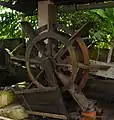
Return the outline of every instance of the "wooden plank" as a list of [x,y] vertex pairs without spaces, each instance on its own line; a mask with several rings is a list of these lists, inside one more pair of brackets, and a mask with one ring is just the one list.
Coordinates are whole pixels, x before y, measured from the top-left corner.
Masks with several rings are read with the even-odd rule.
[[52,118],[59,119],[67,120],[67,117],[65,115],[61,115],[49,113],[39,112],[31,111],[27,111],[28,114],[33,115],[38,115],[39,116]]
[[104,62],[91,60],[90,63],[95,66],[99,66],[99,68],[104,66],[104,69],[106,67],[109,69],[99,70],[101,69],[97,70],[91,69],[90,72],[90,74],[103,77],[108,78],[109,78],[113,79],[114,77],[114,72],[113,74],[114,68],[114,64],[110,63],[106,63]]
[[19,95],[20,94],[27,94],[34,93],[47,92],[56,91],[57,88],[55,87],[47,87],[43,88],[37,88],[27,89],[26,91],[26,89],[22,91],[16,91],[15,93]]

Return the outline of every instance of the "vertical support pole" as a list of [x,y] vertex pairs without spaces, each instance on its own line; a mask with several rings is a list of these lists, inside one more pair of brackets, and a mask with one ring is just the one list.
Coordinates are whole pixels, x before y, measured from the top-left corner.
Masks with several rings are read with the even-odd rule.
[[[49,0],[44,0],[46,1],[38,1],[38,27],[40,27],[46,25],[48,26],[47,30],[44,32],[48,31],[53,30],[52,28],[54,23],[55,25],[56,23],[56,6],[55,6],[53,1]],[[49,65],[50,61],[48,60],[44,63],[46,67],[45,68],[44,66],[47,77],[47,80],[49,84],[49,85],[54,86],[56,86],[57,85],[55,76],[54,75],[53,69],[50,64],[50,67]],[[45,41],[45,44],[47,44],[47,49],[46,53],[48,57],[51,57],[52,55],[52,49],[53,45],[52,42],[56,42],[55,41],[49,38],[48,37]]]
[[53,2],[54,1],[48,0],[44,1],[39,1],[38,4],[38,27],[40,27],[47,24],[47,25],[51,26],[49,25],[56,24],[56,8]]
[[[48,0],[44,1],[39,1],[38,4],[38,27],[40,27],[47,24],[48,25],[48,29],[46,30],[50,30],[51,29],[53,24],[56,24],[56,7],[53,2],[54,1]],[[52,40],[49,40],[49,39],[45,41],[46,45],[48,42],[48,55],[51,56],[52,54]]]

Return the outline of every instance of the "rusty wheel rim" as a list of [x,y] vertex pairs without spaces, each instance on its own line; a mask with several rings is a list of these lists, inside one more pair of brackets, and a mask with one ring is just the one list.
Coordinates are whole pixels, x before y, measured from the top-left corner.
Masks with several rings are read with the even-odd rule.
[[[89,70],[87,69],[83,69],[79,68],[78,72],[74,76],[72,79],[78,86],[78,87],[77,91],[81,91],[84,87],[85,86],[88,79],[89,74]],[[74,44],[76,42],[78,45],[80,49],[81,53],[81,54],[83,57],[83,64],[88,65],[89,65],[89,59],[88,50],[85,44],[81,38],[82,37],[75,37],[74,43],[71,44]],[[56,32],[60,34],[60,33],[59,29],[63,29],[65,32],[66,33],[60,35],[64,35],[67,39],[71,36],[69,35],[74,33],[72,32],[74,31],[70,32],[69,33],[70,29],[67,31],[66,32],[66,27],[62,28],[62,26],[60,25],[55,25],[55,30],[57,30]],[[39,34],[45,30],[47,29],[47,25],[42,26],[44,27],[39,28],[38,33]],[[34,79],[32,75],[31,77],[29,70],[28,71],[29,77],[32,79]],[[75,73],[75,72],[77,69],[78,68],[74,69],[74,75]],[[78,76],[82,76],[81,80]],[[78,61],[76,61],[75,65],[76,65]],[[37,87],[39,86],[41,85],[37,85]],[[69,41],[72,42],[72,40]],[[26,53],[28,54],[27,51]],[[26,64],[28,67],[27,63]],[[77,78],[76,77],[77,74]],[[73,60],[73,57],[72,58]]]
[[[77,46],[73,45],[73,44],[77,43],[77,44],[80,49],[81,54],[83,58],[82,64],[83,63],[85,65],[89,65],[89,55],[88,50],[86,45],[80,36],[73,38],[76,40],[71,39],[70,42],[74,41],[75,42],[71,44],[75,47]],[[84,87],[85,86],[89,76],[89,70],[87,69],[83,69],[79,68],[79,72],[78,70],[77,75],[78,78],[78,75],[82,77],[79,81],[78,79],[79,78],[75,79],[75,83],[79,86],[78,87],[77,91],[81,91]],[[71,31],[69,27],[68,32],[66,29],[68,28],[64,26],[63,31],[64,31],[64,35],[68,37],[69,36],[70,37],[74,32],[72,29]],[[60,25],[56,25],[60,27],[57,28],[62,29],[62,26]]]
[[[79,46],[83,57],[83,61],[84,65],[89,65],[89,57],[88,50],[84,42],[81,38],[82,37],[77,37],[76,39],[76,43],[77,42]],[[86,84],[87,81],[89,76],[89,70],[88,69],[84,69],[80,71],[84,73],[83,74],[82,78],[79,83],[78,88],[79,91],[83,89]],[[76,79],[75,82],[77,81]],[[80,67],[80,69],[81,69],[81,68]]]
[[[74,81],[77,86],[78,86],[77,91],[77,92],[81,91],[84,87],[88,79],[89,74],[89,70],[87,69],[77,68],[80,70],[77,70],[77,75],[75,80]],[[74,47],[74,48],[78,47],[80,49],[80,53],[83,58],[82,64],[83,63],[85,65],[89,65],[89,59],[88,50],[85,44],[81,38],[82,37],[76,37],[74,43],[72,43]],[[65,48],[63,51],[61,50],[62,51],[61,54],[62,55],[64,55],[66,51]],[[59,54],[55,57],[59,58],[60,56],[60,54]],[[75,43],[78,45],[78,46],[75,45]],[[77,52],[77,50],[74,51]],[[77,56],[78,56],[78,55],[76,52]],[[79,62],[78,59],[77,62]],[[70,41],[72,42],[72,40]]]

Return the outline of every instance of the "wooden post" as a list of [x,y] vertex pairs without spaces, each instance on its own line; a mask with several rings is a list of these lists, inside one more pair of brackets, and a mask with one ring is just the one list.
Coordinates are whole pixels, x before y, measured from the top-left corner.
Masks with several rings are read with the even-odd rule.
[[[40,27],[45,25],[49,26],[48,27],[46,31],[42,31],[44,32],[48,31],[53,30],[52,28],[53,24],[56,24],[56,7],[53,1],[49,0],[44,0],[46,1],[38,1],[38,27]],[[46,71],[48,83],[52,86],[56,86],[56,81],[55,83],[56,79],[55,81],[56,78],[53,77],[53,71],[50,67],[51,75],[50,74],[48,71],[49,71],[48,68],[49,67],[45,68],[45,73]],[[51,43],[56,41],[53,40],[48,38],[49,39],[47,39],[44,41],[46,45],[47,43],[47,49],[48,57],[51,56],[52,56],[52,47],[56,46],[55,45]],[[50,61],[47,60],[45,63],[45,67],[47,65],[49,65]],[[39,56],[41,55],[39,51]]]
[[[38,4],[38,28],[47,24],[48,25],[48,29],[46,31],[50,29],[50,27],[54,24],[56,24],[56,7],[53,2],[54,1],[48,0],[44,1],[39,1]],[[45,42],[46,44],[49,43],[50,44],[50,41],[47,39]],[[50,47],[51,49],[50,45],[49,47],[50,50],[48,51],[51,51]]]
[[38,4],[38,27],[40,27],[46,24],[49,25],[51,24],[55,24],[56,22],[56,8],[54,4],[51,0],[47,0],[45,1],[39,1]]

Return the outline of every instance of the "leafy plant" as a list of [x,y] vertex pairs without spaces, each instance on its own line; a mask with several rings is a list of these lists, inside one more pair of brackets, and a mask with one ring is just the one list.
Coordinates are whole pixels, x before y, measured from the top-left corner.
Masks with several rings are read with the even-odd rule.
[[[103,42],[104,40],[104,43],[101,43],[107,45],[105,47],[109,46],[107,47],[109,47],[110,44],[108,43],[111,43],[113,41],[114,35],[114,8],[104,8],[106,9],[91,10],[90,14],[98,17],[100,21],[100,26],[98,27],[99,29],[95,32],[94,33],[93,38],[98,40],[99,42],[99,40]],[[103,46],[102,44],[100,47]]]

